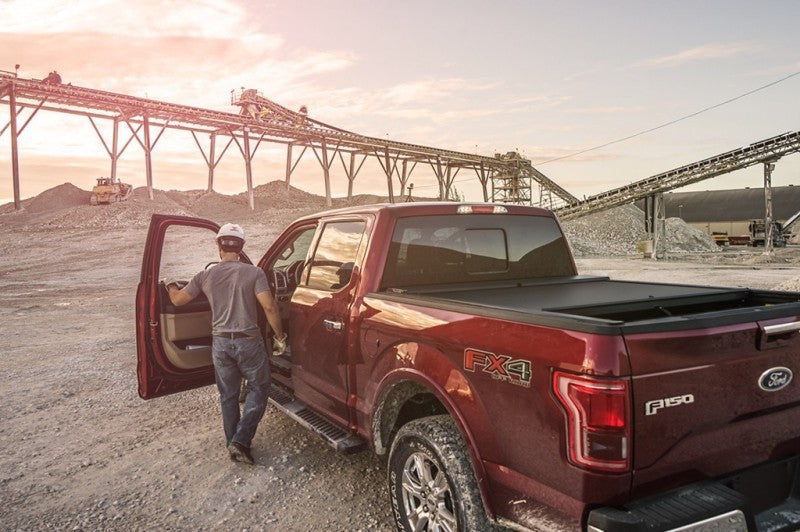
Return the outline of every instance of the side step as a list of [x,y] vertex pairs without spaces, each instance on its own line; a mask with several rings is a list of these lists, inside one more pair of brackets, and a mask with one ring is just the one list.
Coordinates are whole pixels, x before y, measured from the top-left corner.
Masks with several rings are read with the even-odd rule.
[[360,451],[366,447],[366,443],[361,437],[347,432],[318,414],[279,388],[274,385],[270,387],[269,401],[284,413],[309,430],[316,433],[331,446],[338,451],[348,454]]

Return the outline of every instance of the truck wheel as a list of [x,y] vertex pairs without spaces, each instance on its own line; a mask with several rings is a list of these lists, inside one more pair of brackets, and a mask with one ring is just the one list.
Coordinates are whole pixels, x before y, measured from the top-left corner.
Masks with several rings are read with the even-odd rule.
[[418,419],[408,423],[401,428],[393,442],[388,463],[388,479],[394,517],[398,529],[408,531],[428,531],[445,532],[486,530],[490,528],[463,441],[455,424],[449,416],[442,415]]

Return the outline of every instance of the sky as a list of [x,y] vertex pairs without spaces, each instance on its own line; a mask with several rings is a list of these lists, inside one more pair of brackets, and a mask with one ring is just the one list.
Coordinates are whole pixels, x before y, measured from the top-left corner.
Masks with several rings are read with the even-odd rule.
[[[370,1],[140,0],[0,0],[0,70],[11,70],[20,63],[20,78],[42,78],[56,68],[66,83],[205,108],[237,112],[230,104],[230,90],[252,86],[291,110],[306,105],[312,118],[361,134],[491,156],[516,149],[546,175],[576,196],[591,195],[779,134],[800,129],[800,75],[788,77],[800,71],[800,1],[642,1],[576,2],[441,0]],[[97,177],[109,174],[111,162],[87,118],[41,111],[19,137],[21,197],[29,197],[66,181],[89,190]],[[207,185],[207,166],[189,132],[167,130],[153,152],[154,186],[161,189],[202,189]],[[254,185],[284,178],[286,154],[283,146],[261,146],[254,160]],[[215,190],[236,194],[246,189],[243,159],[233,146],[217,168]],[[692,185],[688,190],[758,187],[763,184],[763,168],[757,166]],[[121,180],[139,186],[146,184],[143,151],[134,140],[121,157],[117,173]],[[315,158],[306,154],[292,177],[293,186],[324,195],[321,167]],[[355,193],[386,193],[385,177],[376,162],[370,160],[355,179]],[[10,133],[0,135],[0,204],[12,200]],[[773,174],[773,186],[800,184],[800,154],[780,159]],[[784,81],[676,123],[600,149],[573,154],[675,121],[787,77]],[[467,200],[481,199],[477,177],[463,172],[456,177],[455,189]],[[436,195],[434,174],[419,167],[410,178],[419,194]],[[341,166],[332,167],[333,196],[346,195],[347,180]],[[9,121],[9,105],[0,105],[0,129]],[[97,124],[110,144],[111,122]]]

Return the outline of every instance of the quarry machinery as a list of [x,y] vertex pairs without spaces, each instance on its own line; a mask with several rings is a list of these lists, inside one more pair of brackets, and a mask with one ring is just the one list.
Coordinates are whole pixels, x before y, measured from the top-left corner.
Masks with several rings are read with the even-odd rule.
[[121,182],[116,179],[107,177],[101,177],[97,179],[97,183],[93,188],[90,200],[90,205],[108,204],[126,200],[130,197],[133,191],[133,186]]

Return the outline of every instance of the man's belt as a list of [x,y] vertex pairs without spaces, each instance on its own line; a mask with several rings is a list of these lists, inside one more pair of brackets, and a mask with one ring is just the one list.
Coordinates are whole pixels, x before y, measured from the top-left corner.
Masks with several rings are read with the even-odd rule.
[[232,339],[251,338],[256,338],[255,335],[243,332],[221,332],[219,333],[214,333],[214,337],[215,336]]

